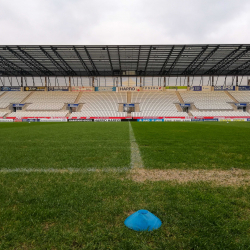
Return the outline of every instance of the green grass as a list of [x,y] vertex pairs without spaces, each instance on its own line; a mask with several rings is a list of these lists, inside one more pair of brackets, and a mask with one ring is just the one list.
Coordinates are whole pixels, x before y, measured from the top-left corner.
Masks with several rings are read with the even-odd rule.
[[128,127],[128,123],[121,123],[117,124],[111,123],[25,123],[14,123],[12,124],[0,124],[0,156],[1,168],[6,168],[10,169],[17,168],[53,168],[57,169],[62,168],[98,168],[121,167],[128,167],[130,163],[130,147]]
[[[250,249],[250,188],[216,187],[200,183],[185,185],[178,185],[162,182],[135,183],[129,180],[120,180],[123,174],[110,175],[101,173],[73,174],[43,174],[39,173],[21,174],[8,174],[0,174],[0,249],[135,249],[228,249]],[[136,232],[125,227],[124,222],[129,213],[139,209],[147,209],[159,217],[163,223],[160,229],[150,232]]]
[[[0,250],[11,249],[157,249],[200,249],[225,250],[250,249],[250,186],[234,187],[218,187],[211,183],[200,182],[185,184],[179,184],[172,182],[151,182],[137,183],[127,178],[127,172],[31,173],[0,172]],[[129,123],[14,123],[12,124],[0,124],[0,169],[39,169],[96,168],[94,169],[125,167],[130,167]],[[131,123],[146,168],[212,169],[229,169],[233,167],[249,169],[250,123],[233,123]],[[135,232],[125,227],[124,221],[129,214],[140,209],[146,209],[158,216],[163,223],[160,229],[150,232]]]
[[250,169],[250,154],[248,153],[250,148],[250,123],[242,122],[227,123],[223,122],[183,123],[171,122],[169,123],[132,123],[135,136],[140,149],[141,154],[145,167],[151,169],[155,168],[160,169],[168,169],[172,168],[185,169],[228,169],[235,168]]

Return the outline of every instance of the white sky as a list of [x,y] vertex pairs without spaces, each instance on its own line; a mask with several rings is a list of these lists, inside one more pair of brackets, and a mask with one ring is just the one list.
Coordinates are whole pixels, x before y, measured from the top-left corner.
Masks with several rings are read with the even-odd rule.
[[250,0],[244,0],[155,0],[153,1],[143,0],[43,0],[0,0],[0,45],[59,45],[63,44],[86,45],[108,45],[116,44],[120,45],[153,44],[196,44],[205,43],[209,44],[224,43],[249,43],[250,39]]

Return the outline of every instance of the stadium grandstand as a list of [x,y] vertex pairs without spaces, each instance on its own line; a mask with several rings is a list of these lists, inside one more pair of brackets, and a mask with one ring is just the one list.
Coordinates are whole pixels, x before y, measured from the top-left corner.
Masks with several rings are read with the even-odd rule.
[[19,121],[27,119],[88,120],[101,119],[124,120],[150,119],[161,120],[181,120],[186,121],[204,119],[239,119],[246,120],[250,119],[250,45],[245,44],[219,45],[142,45],[130,46],[126,45],[96,46],[0,46],[0,115],[1,121]]

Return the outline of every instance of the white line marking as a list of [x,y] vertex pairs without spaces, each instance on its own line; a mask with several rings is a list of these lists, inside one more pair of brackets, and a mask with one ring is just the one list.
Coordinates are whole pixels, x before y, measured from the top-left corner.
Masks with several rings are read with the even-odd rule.
[[120,167],[118,168],[106,168],[100,169],[94,168],[78,169],[74,168],[62,169],[57,169],[49,168],[47,169],[43,168],[39,169],[25,168],[5,169],[7,168],[0,169],[0,173],[78,173],[97,172],[124,172],[130,170],[130,168],[124,167]]
[[143,162],[140,153],[139,148],[134,135],[133,130],[133,129],[130,122],[129,123],[129,131],[131,146],[131,168],[143,168]]

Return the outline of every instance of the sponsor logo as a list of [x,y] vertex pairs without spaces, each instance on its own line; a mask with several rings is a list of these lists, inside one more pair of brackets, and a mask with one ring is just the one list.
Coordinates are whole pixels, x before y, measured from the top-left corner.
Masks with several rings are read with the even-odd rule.
[[214,89],[214,91],[235,91],[235,86],[215,86]]
[[103,91],[101,92],[106,91],[116,91],[116,87],[95,87],[95,91]]
[[132,104],[123,104],[124,107],[134,107],[136,105]]
[[68,87],[54,86],[56,87],[48,87],[48,91],[68,91]]
[[72,92],[73,91],[86,92],[90,92],[94,91],[94,87],[84,87],[78,86],[75,86],[71,87]]
[[242,119],[238,118],[233,118],[235,119],[231,119],[235,122],[240,122],[248,120],[243,118]]
[[68,107],[78,107],[79,104],[68,104]]
[[162,91],[163,89],[163,87],[157,86],[146,86],[148,87],[143,87],[143,91]]
[[211,86],[202,86],[202,91],[211,91]]
[[119,92],[125,92],[136,91],[140,91],[140,88],[138,87],[120,87],[118,88]]
[[194,86],[189,89],[192,91],[202,91],[202,86]]
[[24,87],[24,91],[45,91],[45,87]]
[[13,107],[24,107],[25,104],[13,104]]
[[33,119],[29,118],[31,119],[22,119],[22,122],[40,122],[40,119],[31,118]]
[[240,91],[250,91],[250,86],[239,86],[238,89]]
[[1,91],[21,91],[21,87],[9,87],[3,86],[2,88],[1,86]]

